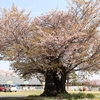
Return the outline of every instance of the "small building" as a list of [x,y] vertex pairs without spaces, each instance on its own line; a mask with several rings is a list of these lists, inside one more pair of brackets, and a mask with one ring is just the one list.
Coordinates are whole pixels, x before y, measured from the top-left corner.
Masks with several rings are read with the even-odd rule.
[[24,89],[28,90],[41,89],[43,89],[43,86],[42,81],[35,77],[32,78],[28,80],[21,78],[18,76],[17,76],[13,73],[9,71],[7,71],[1,70],[0,73],[1,71],[0,76],[0,85],[9,84],[15,84],[19,90],[26,90]]
[[18,89],[25,90],[26,86],[28,89],[27,90],[41,89],[43,89],[43,87],[42,83],[38,78],[34,77],[33,78],[28,80],[22,79],[20,77],[16,76],[0,76],[0,85],[9,84],[15,84],[16,85]]

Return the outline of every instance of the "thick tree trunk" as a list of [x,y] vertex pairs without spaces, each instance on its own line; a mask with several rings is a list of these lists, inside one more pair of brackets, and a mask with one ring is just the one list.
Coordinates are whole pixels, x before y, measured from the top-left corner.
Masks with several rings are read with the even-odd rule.
[[66,88],[65,90],[66,76],[65,74],[62,74],[60,80],[59,78],[56,71],[55,72],[53,71],[47,71],[46,77],[45,80],[45,85],[44,92],[40,95],[43,96],[55,96],[62,93],[67,93]]

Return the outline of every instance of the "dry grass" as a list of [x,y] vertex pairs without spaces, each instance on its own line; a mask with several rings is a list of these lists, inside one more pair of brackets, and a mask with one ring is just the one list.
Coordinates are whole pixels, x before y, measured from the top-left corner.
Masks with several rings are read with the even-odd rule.
[[30,95],[39,95],[44,91],[19,91],[17,92],[0,92],[0,97],[26,97]]

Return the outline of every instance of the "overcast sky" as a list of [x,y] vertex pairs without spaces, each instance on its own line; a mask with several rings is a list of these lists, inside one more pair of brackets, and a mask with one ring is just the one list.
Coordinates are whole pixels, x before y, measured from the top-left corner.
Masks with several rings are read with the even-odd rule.
[[45,13],[49,11],[54,10],[57,8],[59,9],[57,10],[66,10],[66,4],[67,6],[66,0],[2,0],[4,1],[0,0],[0,7],[6,8],[10,8],[13,3],[14,3],[16,7],[17,5],[19,9],[26,9],[26,11],[28,11],[32,10],[32,14],[35,16],[39,15],[40,14]]

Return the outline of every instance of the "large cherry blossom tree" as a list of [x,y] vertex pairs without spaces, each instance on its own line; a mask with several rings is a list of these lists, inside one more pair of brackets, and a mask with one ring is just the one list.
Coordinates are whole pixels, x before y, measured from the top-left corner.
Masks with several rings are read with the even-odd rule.
[[77,0],[73,0],[72,5],[68,2],[69,4],[68,8],[66,12],[62,11],[58,11],[56,10],[40,16],[34,18],[30,18],[30,13],[26,14],[24,10],[20,11],[19,12],[18,8],[13,5],[11,9],[7,10],[8,9],[1,9],[0,16],[0,56],[1,60],[7,60],[12,62],[11,65],[13,70],[23,77],[28,78],[32,77],[34,75],[43,75],[45,78],[45,86],[44,91],[42,95],[47,96],[54,96],[58,94],[59,93],[67,93],[66,88],[65,90],[66,80],[67,76],[74,72],[78,71],[83,72],[84,75],[90,73],[96,73],[100,71],[100,34],[99,30],[100,24],[100,1],[96,0],[95,2],[91,0],[88,2],[83,1],[79,2]]

